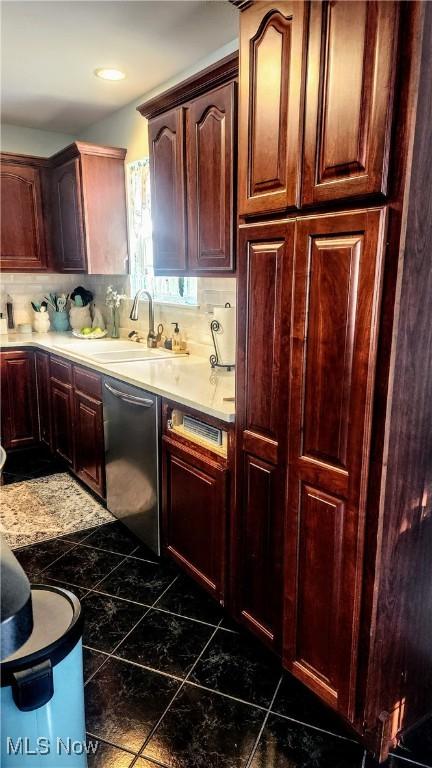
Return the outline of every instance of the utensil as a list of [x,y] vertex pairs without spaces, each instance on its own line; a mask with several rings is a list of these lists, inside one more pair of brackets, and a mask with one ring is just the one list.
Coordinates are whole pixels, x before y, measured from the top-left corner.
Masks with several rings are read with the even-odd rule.
[[52,301],[51,294],[49,294],[49,297],[45,296],[44,298],[44,302],[48,305],[55,311],[57,311],[57,309],[56,304]]
[[66,311],[65,310],[67,301],[67,297],[63,294],[57,298],[57,311],[62,312]]

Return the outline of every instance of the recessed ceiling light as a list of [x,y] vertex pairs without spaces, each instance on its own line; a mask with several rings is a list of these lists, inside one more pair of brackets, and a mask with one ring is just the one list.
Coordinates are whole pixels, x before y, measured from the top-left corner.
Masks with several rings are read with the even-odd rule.
[[98,77],[105,80],[116,81],[125,79],[126,75],[121,71],[116,69],[106,68],[97,68],[94,74]]

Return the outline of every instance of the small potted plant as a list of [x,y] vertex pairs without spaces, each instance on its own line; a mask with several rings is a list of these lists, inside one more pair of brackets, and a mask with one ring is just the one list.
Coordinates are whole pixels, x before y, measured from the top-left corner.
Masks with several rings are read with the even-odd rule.
[[118,293],[112,286],[108,286],[106,293],[106,304],[111,310],[111,338],[119,338],[119,308],[122,300],[127,299],[126,295]]

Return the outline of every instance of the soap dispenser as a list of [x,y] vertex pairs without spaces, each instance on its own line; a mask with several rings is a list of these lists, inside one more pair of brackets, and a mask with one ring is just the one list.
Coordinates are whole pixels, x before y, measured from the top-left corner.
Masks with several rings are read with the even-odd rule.
[[174,325],[174,330],[172,338],[172,351],[177,352],[177,353],[181,352],[182,342],[182,340],[178,322],[175,322],[170,324]]

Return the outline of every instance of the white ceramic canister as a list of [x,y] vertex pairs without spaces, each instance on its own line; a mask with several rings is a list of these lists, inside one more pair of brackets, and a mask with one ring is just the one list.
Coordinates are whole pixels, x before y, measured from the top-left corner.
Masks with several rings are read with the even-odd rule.
[[33,328],[35,332],[40,333],[45,333],[49,331],[50,327],[50,320],[48,312],[33,312]]
[[80,331],[83,327],[92,327],[92,321],[90,313],[90,306],[88,305],[84,307],[80,307],[72,306],[69,312],[69,320],[71,329]]

